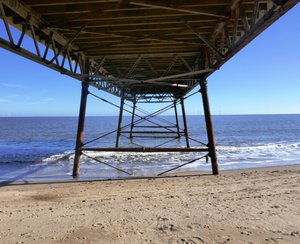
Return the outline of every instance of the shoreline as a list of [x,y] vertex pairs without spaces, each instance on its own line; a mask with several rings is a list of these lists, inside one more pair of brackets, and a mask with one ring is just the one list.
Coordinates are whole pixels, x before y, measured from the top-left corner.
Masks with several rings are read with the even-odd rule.
[[224,171],[218,176],[209,175],[183,176],[143,179],[52,183],[12,185],[0,188],[0,234],[2,243],[134,243],[300,243],[300,165],[286,166]]
[[[28,178],[15,178],[2,180],[0,177],[0,187],[15,185],[41,184],[79,183],[89,182],[114,181],[140,180],[160,179],[177,177],[196,176],[213,176],[211,170],[194,170],[186,171],[182,170],[177,172],[171,173],[167,173],[161,176],[156,175],[142,176],[132,176],[116,178],[112,177],[111,178],[107,177],[108,178],[98,177],[92,177],[82,175],[74,179],[71,175],[58,177],[57,178],[49,176],[50,177],[44,176]],[[292,163],[294,164],[280,165],[262,166],[245,168],[233,169],[219,169],[220,175],[226,174],[231,174],[231,173],[235,174],[239,172],[258,170],[262,171],[270,169],[279,169],[283,167],[290,167],[299,166],[300,168],[300,163]]]

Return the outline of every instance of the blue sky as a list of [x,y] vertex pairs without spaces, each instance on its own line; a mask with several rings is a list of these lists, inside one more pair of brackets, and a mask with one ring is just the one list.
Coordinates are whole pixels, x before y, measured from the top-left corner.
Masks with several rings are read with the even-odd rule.
[[[253,41],[224,65],[209,78],[209,91],[212,114],[273,114],[300,113],[300,33],[299,29],[300,17],[300,4],[298,4]],[[81,86],[79,82],[19,56],[0,48],[0,116],[77,116],[79,107]],[[119,110],[89,97],[87,115],[117,115]],[[203,114],[200,95],[197,95],[186,101],[187,114]],[[119,99],[100,91],[96,93],[115,103],[119,104]],[[151,110],[155,109],[152,105]]]

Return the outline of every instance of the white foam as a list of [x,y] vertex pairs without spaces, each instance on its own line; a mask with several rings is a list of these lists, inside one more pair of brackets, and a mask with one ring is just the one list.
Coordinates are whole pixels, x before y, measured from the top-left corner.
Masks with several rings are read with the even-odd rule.
[[51,155],[53,156],[48,157],[43,159],[42,162],[52,162],[65,161],[69,161],[74,159],[74,152],[72,151],[65,151],[67,152]]
[[[241,168],[274,165],[294,163],[299,163],[300,153],[300,143],[289,143],[280,142],[261,145],[237,146],[217,146],[220,167],[224,169],[236,169]],[[162,170],[168,169],[185,163],[202,155],[198,153],[160,152],[153,153],[125,152],[87,152],[88,155],[108,164],[117,165],[123,169],[133,172],[151,172],[155,169]],[[72,165],[74,158],[74,151],[66,151],[66,152],[53,155],[47,158],[43,159],[43,163],[53,163],[61,165]],[[114,171],[106,166],[98,162],[83,155],[81,160],[84,170],[94,170],[99,168]],[[203,159],[187,165],[183,169],[201,170],[210,167],[210,163],[207,165],[205,159]]]
[[279,149],[283,151],[288,149],[293,150],[297,149],[295,148],[300,148],[300,142],[298,143],[288,143],[281,142],[277,143],[272,143],[261,145],[241,146],[219,146],[217,147],[217,151],[224,152],[230,152],[253,151],[268,151],[275,150]]

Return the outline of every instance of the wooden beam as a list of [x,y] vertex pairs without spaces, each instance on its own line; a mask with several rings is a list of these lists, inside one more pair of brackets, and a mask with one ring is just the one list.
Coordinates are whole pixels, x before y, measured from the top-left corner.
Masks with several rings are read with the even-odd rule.
[[[175,54],[177,54],[184,57],[193,57],[198,54],[199,54],[199,51],[195,52],[179,52],[177,53],[173,52],[169,52],[151,53],[147,53],[141,54],[141,56],[144,58],[162,58],[167,57],[171,58],[174,57]],[[117,54],[115,55],[109,55],[105,56],[107,59],[115,60],[130,59],[136,59],[140,56],[140,54]],[[102,58],[104,56],[105,55],[100,55],[98,56]],[[93,56],[92,54],[91,56]]]
[[[143,83],[157,82],[160,81],[169,80],[177,78],[186,77],[195,75],[208,73],[212,71],[214,69],[205,69],[203,70],[194,71],[190,72],[184,73],[173,75],[161,77],[153,79],[149,79],[142,82]],[[172,86],[176,86],[174,83]]]
[[176,6],[172,4],[153,4],[152,2],[148,1],[129,1],[130,4],[139,6],[152,8],[157,9],[163,9],[168,10],[185,13],[197,15],[211,16],[214,17],[226,17],[223,15],[215,14],[207,12],[199,11],[197,11],[193,9],[188,9],[178,6]]

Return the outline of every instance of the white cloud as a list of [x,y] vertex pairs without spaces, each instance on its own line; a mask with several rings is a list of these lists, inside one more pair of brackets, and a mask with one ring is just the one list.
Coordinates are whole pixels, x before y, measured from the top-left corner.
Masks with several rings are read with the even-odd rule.
[[27,87],[23,85],[10,83],[0,82],[0,86],[8,88],[14,88],[23,89]]
[[17,94],[9,94],[11,95],[6,95],[1,98],[0,97],[0,102],[3,102],[1,103],[6,102],[10,102],[14,100],[11,100],[20,96]]
[[49,102],[54,101],[54,98],[46,98],[41,100],[44,102]]
[[36,105],[48,103],[54,101],[54,98],[44,98],[39,101],[35,101],[25,103],[28,105]]
[[9,94],[11,95],[6,95],[5,98],[13,98],[20,97],[20,95],[18,94]]

